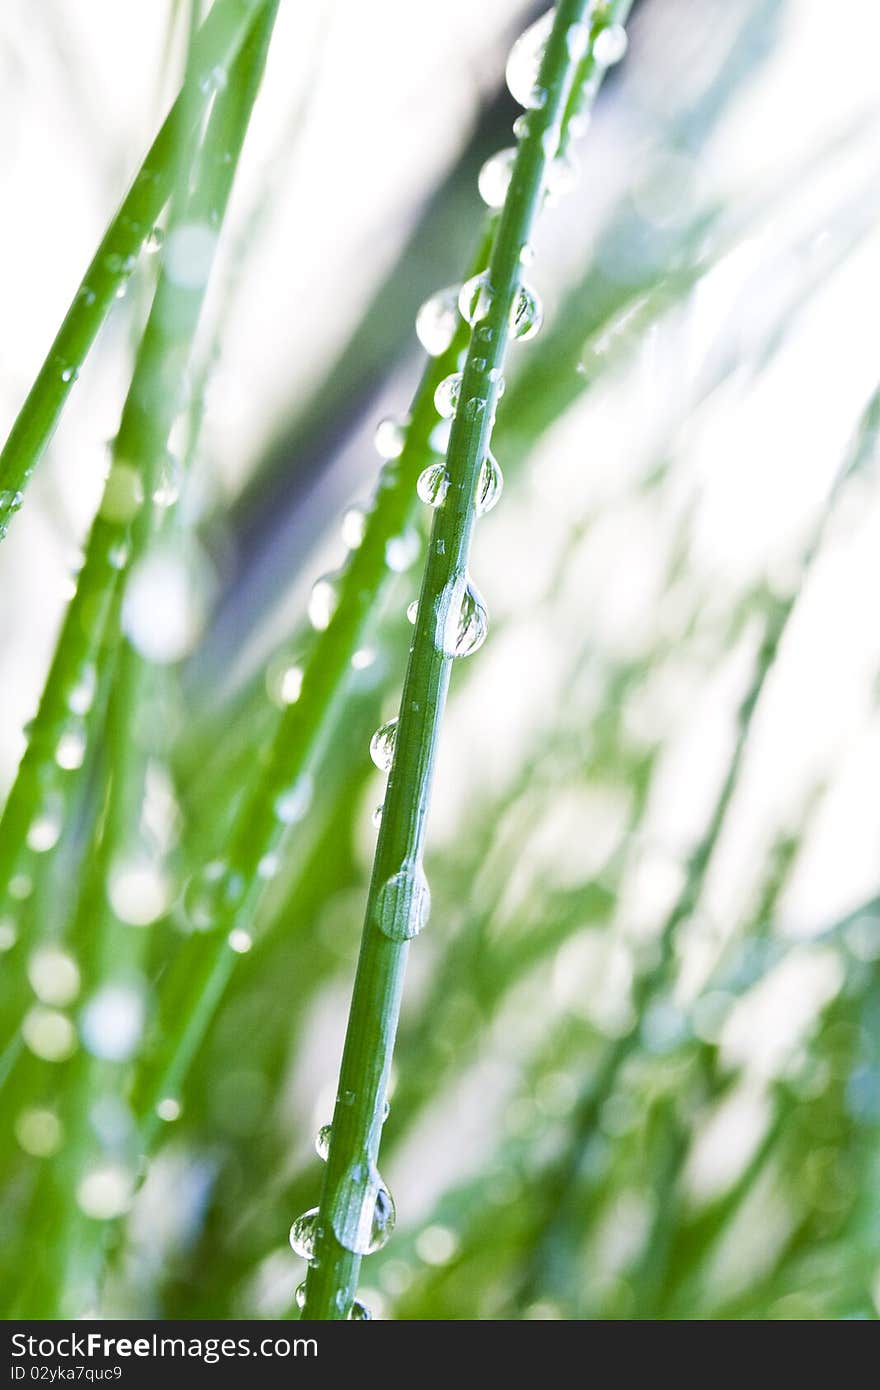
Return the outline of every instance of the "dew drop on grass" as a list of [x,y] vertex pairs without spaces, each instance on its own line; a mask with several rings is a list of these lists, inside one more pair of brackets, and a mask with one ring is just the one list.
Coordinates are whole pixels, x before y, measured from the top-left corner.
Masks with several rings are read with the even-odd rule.
[[407,607],[406,612],[406,618],[411,625],[415,625],[417,619],[419,604],[419,600],[414,598]]
[[59,804],[53,801],[44,805],[31,822],[27,832],[26,841],[29,848],[36,853],[45,853],[55,846],[60,836],[62,827],[62,812]]
[[166,1123],[172,1123],[178,1119],[183,1111],[179,1100],[173,1097],[164,1097],[156,1104],[156,1112],[159,1119]]
[[371,816],[371,823],[377,830],[381,824],[384,807],[383,805],[379,805],[373,812]]
[[520,288],[511,311],[510,322],[511,335],[514,340],[524,341],[534,337],[540,330],[543,320],[543,313],[540,301],[535,291],[524,283]]
[[489,622],[487,607],[472,580],[460,578],[449,581],[438,602],[437,609],[437,647],[449,658],[462,658],[473,654],[484,642],[488,633]]
[[590,31],[590,25],[586,20],[571,24],[566,32],[566,44],[569,56],[573,61],[577,62],[585,56],[589,47]]
[[170,881],[159,862],[142,852],[117,856],[111,864],[107,879],[107,895],[114,913],[121,922],[136,927],[149,926],[166,912],[170,904],[172,890]]
[[494,154],[483,164],[478,177],[478,190],[483,201],[489,208],[496,209],[503,206],[511,180],[513,168],[517,153],[516,147],[502,149]]
[[94,665],[86,664],[80,670],[79,677],[68,693],[67,700],[68,707],[75,715],[84,716],[89,712],[92,706],[97,686],[97,675]]
[[421,548],[421,544],[417,530],[410,529],[397,536],[391,538],[386,542],[385,551],[385,558],[388,568],[397,573],[402,573],[409,569],[418,558]]
[[328,1123],[321,1126],[317,1133],[315,1144],[316,1153],[321,1160],[326,1162],[329,1154],[329,1149],[332,1129],[332,1125]]
[[462,381],[462,375],[459,371],[449,375],[440,382],[434,394],[434,402],[437,412],[445,419],[450,419],[454,416],[460,397]]
[[354,550],[360,547],[364,539],[366,528],[366,518],[364,513],[360,508],[352,507],[347,510],[342,518],[341,533],[343,542],[348,550]]
[[69,724],[60,735],[56,745],[55,754],[55,761],[61,770],[72,771],[82,767],[85,756],[87,744],[85,728],[78,721]]
[[450,286],[438,291],[422,304],[416,318],[416,332],[421,345],[431,357],[441,356],[452,344],[458,325],[458,286]]
[[623,26],[619,24],[614,24],[601,31],[594,41],[593,55],[597,64],[604,68],[610,67],[622,60],[626,53],[628,44],[627,34]]
[[76,997],[80,987],[80,972],[76,962],[68,953],[55,946],[43,946],[34,951],[28,960],[27,967],[28,980],[37,998],[44,1004],[58,1006],[69,1004]]
[[488,452],[482,463],[478,478],[475,501],[475,511],[477,516],[484,516],[492,510],[499,500],[503,489],[503,475],[500,467],[491,452]]
[[95,1167],[80,1179],[76,1189],[77,1204],[86,1215],[95,1220],[113,1220],[127,1212],[132,1202],[134,1187],[131,1173],[118,1162],[105,1162]]
[[538,84],[539,71],[545,48],[552,27],[555,11],[551,8],[521,34],[512,47],[506,66],[506,81],[511,94],[520,105],[526,108],[539,108],[545,104],[547,94]]
[[36,1107],[23,1110],[17,1118],[15,1124],[15,1134],[20,1147],[31,1156],[40,1158],[52,1156],[60,1148],[63,1137],[63,1130],[61,1122],[55,1112],[46,1108]]
[[306,815],[311,804],[313,793],[313,784],[311,778],[307,776],[302,776],[292,786],[280,793],[275,802],[275,813],[278,819],[285,825],[291,825],[300,822]]
[[294,1295],[294,1301],[297,1308],[301,1310],[305,1307],[306,1299],[306,1284],[304,1280],[296,1287]]
[[422,865],[407,863],[381,886],[376,898],[375,915],[376,924],[386,937],[394,941],[411,940],[421,932],[429,917],[431,901],[430,889]]
[[376,767],[381,771],[389,772],[393,763],[396,744],[398,721],[397,715],[384,723],[378,728],[371,738],[369,748],[371,758]]
[[165,235],[163,228],[159,226],[154,226],[146,238],[144,244],[144,248],[146,252],[151,254],[160,250],[164,243]]
[[195,931],[208,931],[218,926],[241,899],[244,889],[244,883],[241,875],[231,870],[229,865],[223,860],[215,860],[208,863],[191,876],[184,889],[182,906],[187,923]]
[[103,1060],[119,1062],[127,1060],[133,1055],[141,1040],[146,1017],[144,996],[140,990],[132,985],[118,983],[101,986],[86,1003],[80,1019],[80,1029],[84,1045],[90,1054]]
[[319,1209],[315,1207],[308,1210],[294,1221],[290,1228],[289,1241],[291,1248],[295,1254],[309,1261],[313,1259],[317,1242],[320,1234],[319,1217]]
[[489,283],[488,272],[483,272],[467,281],[462,287],[459,300],[459,308],[463,318],[472,326],[486,318],[490,312],[492,300],[492,294]]
[[379,456],[386,461],[398,458],[402,454],[406,439],[406,428],[398,421],[390,417],[381,420],[376,429],[374,436],[374,446]]
[[577,165],[572,155],[568,153],[563,153],[554,158],[547,168],[546,181],[546,191],[550,198],[557,198],[565,195],[573,190],[577,183],[578,177],[578,170]]
[[66,384],[74,382],[78,379],[78,369],[69,365],[68,367],[63,368],[60,374],[62,382]]
[[18,932],[15,924],[11,918],[0,918],[0,953],[11,950],[18,940]]
[[418,477],[416,488],[420,500],[430,507],[437,508],[443,504],[449,487],[449,479],[445,463],[441,460],[427,466]]
[[326,575],[318,579],[313,586],[308,602],[307,613],[309,621],[316,631],[325,631],[329,626],[338,604],[339,597],[334,576]]
[[157,507],[164,509],[173,506],[179,499],[182,481],[182,466],[180,460],[171,451],[166,451],[162,459],[153,492],[153,500]]
[[366,1305],[359,1300],[355,1300],[352,1305],[349,1315],[349,1320],[372,1320],[372,1314]]
[[241,928],[236,928],[229,932],[227,939],[227,943],[229,947],[235,954],[240,955],[246,954],[252,949],[253,943],[253,939],[247,931]]
[[368,1170],[364,1163],[358,1162],[352,1166],[344,1176],[332,1198],[330,1219],[334,1234],[341,1245],[352,1253],[363,1255],[375,1254],[386,1244],[393,1230],[396,1217],[394,1202],[388,1189],[375,1169]]
[[70,1019],[58,1010],[37,1005],[25,1015],[21,1028],[24,1043],[34,1055],[45,1061],[60,1062],[67,1059],[76,1048],[76,1032]]

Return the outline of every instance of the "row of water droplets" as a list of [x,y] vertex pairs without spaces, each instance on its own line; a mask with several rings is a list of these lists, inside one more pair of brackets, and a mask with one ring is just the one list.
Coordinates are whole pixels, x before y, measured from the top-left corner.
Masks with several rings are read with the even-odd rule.
[[[383,1248],[392,1231],[395,1217],[394,1200],[371,1161],[355,1162],[330,1197],[329,1221],[340,1246],[362,1257]],[[493,289],[487,270],[460,285],[437,290],[419,309],[415,323],[418,338],[428,355],[439,358],[451,348],[461,318],[472,327],[472,347],[491,346],[491,328],[483,322],[491,312]],[[465,574],[452,578],[436,602],[434,640],[442,656],[456,660],[472,654],[483,644],[488,632],[488,610],[474,582]],[[423,929],[430,911],[430,890],[420,859],[409,859],[387,880],[375,895],[375,925],[392,941],[409,941]],[[547,97],[536,81],[554,15],[552,10],[523,34],[512,49],[506,72],[509,89],[527,112],[515,122],[514,133],[521,140],[528,132],[528,110],[542,107]],[[503,206],[512,176],[517,151],[513,148],[500,151],[483,166],[478,180],[480,194],[491,209]],[[539,297],[527,283],[521,283],[510,310],[509,335],[515,341],[528,341],[539,332],[543,317]],[[450,422],[461,408],[474,414],[486,404],[484,400],[461,401],[464,359],[458,370],[444,377],[435,390],[434,405],[441,422]],[[320,1207],[308,1209],[292,1223],[289,1239],[293,1251],[314,1266],[323,1233]],[[476,517],[484,516],[498,503],[503,487],[503,474],[491,451],[487,451],[479,469],[473,505]],[[444,456],[424,468],[415,485],[419,499],[433,510],[445,506],[451,483]],[[325,575],[313,587],[309,608],[310,621],[319,631],[329,626],[338,601],[338,575]],[[395,758],[398,723],[397,716],[380,725],[370,741],[370,756],[380,772],[390,772]],[[387,419],[378,426],[375,442],[380,456],[388,462],[401,456],[406,442],[406,425]],[[573,183],[572,165],[558,151],[558,132],[554,132],[545,192],[551,196],[567,190]],[[606,67],[623,56],[627,38],[618,25],[601,31],[592,50],[596,63]],[[362,512],[349,512],[343,523],[343,537],[352,549],[363,543],[366,522]],[[568,36],[569,52],[576,59],[587,54],[591,27],[586,23],[573,26]],[[442,423],[431,433],[431,446],[443,454],[450,435]],[[319,1129],[316,1148],[323,1161],[329,1156],[331,1126]],[[497,402],[505,390],[500,368],[487,372]],[[417,544],[404,563],[396,564],[385,550],[390,569],[408,569],[418,555]],[[371,1317],[364,1305],[355,1301],[348,1316],[354,1320]],[[418,617],[418,599],[407,607],[407,618],[414,624]],[[306,1283],[296,1289],[296,1306],[305,1307]],[[339,1103],[354,1104],[355,1094],[346,1091]],[[523,265],[532,259],[527,246],[520,255]],[[488,362],[476,356],[476,364],[484,371]],[[382,807],[373,818],[379,824]]]

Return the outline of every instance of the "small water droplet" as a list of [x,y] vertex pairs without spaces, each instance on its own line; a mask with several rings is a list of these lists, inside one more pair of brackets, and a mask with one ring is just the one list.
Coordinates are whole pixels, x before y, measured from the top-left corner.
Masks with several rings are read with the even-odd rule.
[[215,860],[206,864],[190,878],[184,889],[182,905],[188,925],[198,931],[210,930],[221,924],[243,895],[244,883],[241,875],[231,870],[229,865],[223,860]]
[[490,208],[497,209],[503,206],[510,183],[517,152],[516,147],[509,147],[496,152],[483,164],[478,177],[478,190],[485,204]]
[[393,762],[396,744],[398,720],[396,716],[381,725],[372,736],[369,748],[371,758],[377,768],[381,771],[386,772],[390,771]]
[[590,31],[590,24],[586,21],[579,21],[569,26],[566,32],[566,43],[569,55],[572,60],[577,62],[585,56],[589,47]]
[[306,1299],[306,1284],[304,1280],[296,1288],[294,1296],[295,1306],[301,1310],[305,1307]]
[[421,543],[417,530],[411,529],[398,536],[392,537],[386,542],[385,551],[385,556],[387,567],[396,573],[403,573],[413,565],[420,555]]
[[276,853],[271,852],[261,857],[258,863],[256,871],[258,876],[265,880],[270,880],[276,876],[280,867],[280,856]]
[[380,805],[375,808],[371,816],[371,823],[377,830],[381,824],[384,806]]
[[490,451],[483,460],[478,479],[475,502],[476,516],[484,516],[492,510],[500,498],[503,488],[503,475],[501,469],[493,455]]
[[72,771],[81,767],[84,761],[87,745],[85,727],[77,720],[69,724],[61,734],[56,745],[55,754],[55,761],[62,770]]
[[349,1315],[349,1320],[372,1320],[372,1314],[366,1305],[359,1300],[355,1300],[352,1305]]
[[181,1117],[182,1109],[180,1101],[173,1097],[168,1096],[161,1099],[156,1106],[156,1112],[158,1117],[165,1123],[172,1123]]
[[347,510],[342,518],[341,533],[343,542],[349,550],[357,550],[363,542],[366,530],[366,516],[360,508],[352,507]]
[[53,1062],[63,1061],[72,1054],[77,1045],[76,1032],[70,1019],[64,1013],[38,1004],[27,1012],[22,1022],[21,1030],[24,1043],[32,1053],[43,1060]]
[[239,928],[235,928],[228,934],[227,943],[229,947],[234,953],[239,955],[248,953],[252,949],[253,943],[253,939],[250,934],[246,930]]
[[321,1126],[318,1131],[315,1143],[316,1153],[321,1160],[326,1162],[328,1157],[332,1130],[332,1125],[328,1123]]
[[78,369],[72,366],[64,367],[60,373],[62,382],[67,383],[75,382],[78,378]]
[[440,382],[434,394],[434,403],[438,414],[447,419],[454,416],[460,396],[462,381],[462,375],[459,371],[449,375]]
[[146,252],[151,254],[159,251],[164,243],[165,235],[163,228],[159,226],[154,226],[149,233],[144,242],[144,248]]
[[381,420],[376,429],[374,436],[374,446],[380,457],[386,461],[396,459],[402,454],[406,440],[406,429],[401,423],[391,417]]
[[353,670],[358,671],[362,671],[367,669],[375,663],[376,659],[376,652],[371,648],[362,648],[356,650],[352,655],[350,664]]
[[462,287],[459,300],[459,308],[463,318],[472,326],[488,316],[491,308],[492,298],[492,292],[489,283],[488,272],[483,272],[467,281]]
[[628,40],[626,32],[623,26],[619,24],[613,24],[600,32],[594,41],[593,50],[593,55],[597,64],[605,69],[621,61],[627,52]]
[[60,836],[63,822],[63,805],[56,799],[46,802],[31,822],[26,837],[28,847],[36,853],[43,853],[52,849],[56,844]]
[[419,476],[416,487],[417,493],[421,501],[430,507],[437,508],[443,504],[449,488],[449,478],[444,461],[439,461],[427,466]]
[[149,926],[167,911],[172,895],[172,885],[161,864],[140,850],[132,854],[123,854],[114,858],[107,877],[107,895],[114,913],[121,922],[138,927]]
[[164,509],[173,506],[178,500],[180,495],[182,482],[182,466],[179,458],[170,451],[166,451],[161,461],[152,496],[157,507]]
[[410,624],[415,625],[417,619],[419,604],[419,600],[414,598],[407,607],[406,612],[406,617]]
[[555,11],[551,9],[523,32],[513,45],[506,66],[506,81],[511,94],[520,105],[527,108],[539,108],[546,102],[546,93],[538,85],[539,70],[548,38],[552,28]]
[[47,945],[36,949],[29,958],[27,965],[27,976],[32,989],[42,1004],[61,1006],[70,1004],[80,990],[80,973],[78,965],[71,955],[56,946]]
[[323,631],[328,628],[337,607],[339,598],[335,576],[325,575],[318,579],[312,589],[308,603],[307,614],[312,627],[318,631]]
[[410,940],[419,934],[428,920],[431,902],[430,889],[423,869],[420,863],[407,862],[383,884],[377,895],[374,915],[377,926],[390,939],[396,941]]
[[356,1163],[345,1174],[332,1198],[330,1218],[334,1233],[341,1246],[354,1253],[364,1255],[375,1253],[386,1244],[394,1228],[396,1213],[391,1195],[375,1168],[369,1169],[362,1163]]
[[275,802],[275,813],[278,819],[286,825],[298,823],[305,817],[311,804],[313,793],[313,783],[311,777],[303,776],[296,781],[293,786],[280,793]]
[[313,1259],[317,1242],[321,1234],[321,1229],[319,1223],[319,1209],[316,1207],[308,1210],[295,1220],[291,1226],[289,1234],[289,1242],[292,1249],[295,1254],[309,1261]]
[[511,335],[514,340],[524,341],[534,337],[540,330],[543,320],[543,313],[540,301],[535,291],[524,283],[518,291],[511,313],[510,320]]
[[117,571],[123,570],[128,562],[130,551],[128,545],[123,542],[119,542],[110,547],[107,553],[107,561],[111,568]]
[[440,597],[437,607],[437,647],[449,658],[462,658],[473,654],[483,643],[488,633],[488,613],[484,602],[476,587],[469,578],[460,577],[449,582]]
[[425,301],[418,312],[416,320],[416,332],[421,345],[431,357],[441,356],[451,345],[459,323],[458,312],[459,286],[451,286],[438,291]]
[[97,675],[94,665],[86,664],[81,669],[77,680],[68,693],[67,702],[69,708],[75,715],[84,716],[89,712],[92,706],[97,687]]
[[572,191],[576,185],[578,178],[578,167],[574,157],[567,152],[555,157],[546,170],[546,191],[549,198],[554,199],[565,195]]

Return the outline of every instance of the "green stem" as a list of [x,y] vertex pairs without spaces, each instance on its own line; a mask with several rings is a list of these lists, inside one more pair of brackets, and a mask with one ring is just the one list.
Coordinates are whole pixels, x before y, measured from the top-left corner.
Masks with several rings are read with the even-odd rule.
[[[353,1307],[362,1255],[368,1252],[374,1213],[383,1198],[376,1166],[410,939],[419,931],[427,911],[427,887],[421,865],[438,738],[455,649],[448,632],[455,631],[464,598],[479,472],[488,452],[501,375],[522,282],[522,259],[542,202],[550,149],[557,147],[578,64],[569,48],[568,35],[587,15],[589,0],[560,0],[541,63],[537,84],[545,94],[543,105],[529,112],[527,131],[520,144],[488,269],[489,305],[471,336],[447,457],[448,490],[433,525],[397,728],[396,743],[369,892],[361,949],[350,1012],[328,1158],[307,1283],[305,1317],[324,1320],[348,1319]],[[627,11],[628,5],[610,6],[602,12],[606,23],[611,11]]]
[[170,194],[174,179],[175,153],[189,131],[200,123],[217,87],[222,82],[265,0],[217,0],[195,41],[187,83],[169,113],[86,272],[59,331],[14,424],[0,456],[0,538],[5,535],[12,515],[20,508],[25,487],[48,444],[74,382],[119,291],[124,286]]

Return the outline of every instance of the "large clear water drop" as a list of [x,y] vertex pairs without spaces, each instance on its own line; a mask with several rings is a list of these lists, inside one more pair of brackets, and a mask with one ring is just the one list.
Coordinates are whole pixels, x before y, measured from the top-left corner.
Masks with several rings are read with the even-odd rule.
[[385,936],[394,941],[410,940],[419,934],[427,922],[430,912],[431,897],[428,882],[421,864],[406,864],[383,884],[377,895],[374,915],[376,923]]
[[417,493],[421,501],[433,508],[438,508],[443,504],[449,487],[449,478],[444,461],[437,461],[427,466],[419,476],[416,486]]
[[451,286],[438,291],[423,303],[417,314],[416,323],[416,332],[419,340],[426,352],[433,357],[442,355],[451,345],[459,323],[458,308],[459,286]]
[[461,392],[462,378],[462,372],[457,372],[449,375],[440,382],[434,394],[434,402],[436,410],[443,418],[448,419],[453,417],[457,408]]
[[522,33],[512,47],[506,67],[506,81],[511,94],[520,105],[526,108],[539,108],[545,104],[546,94],[538,83],[539,70],[548,38],[552,28],[555,12],[552,8]]
[[483,272],[467,281],[462,287],[459,299],[459,308],[463,318],[472,326],[476,324],[487,317],[490,311],[492,302],[492,293],[489,283],[488,272]]
[[289,1241],[291,1248],[295,1254],[309,1261],[313,1259],[316,1245],[321,1233],[319,1221],[319,1208],[316,1207],[308,1210],[295,1220],[291,1226],[289,1234]]
[[503,206],[510,184],[517,151],[515,146],[496,151],[483,165],[478,176],[478,190],[483,201],[489,208],[497,209]]
[[393,763],[396,744],[398,724],[398,717],[396,716],[381,725],[373,735],[370,741],[370,755],[373,762],[380,771],[389,772]]
[[499,500],[503,489],[503,477],[502,470],[491,452],[488,452],[482,463],[478,478],[475,500],[475,508],[477,517],[485,515],[493,509]]
[[511,311],[510,320],[511,337],[516,340],[524,341],[534,337],[540,330],[543,320],[543,312],[539,297],[529,285],[523,284],[518,291]]

